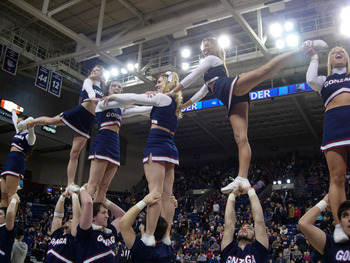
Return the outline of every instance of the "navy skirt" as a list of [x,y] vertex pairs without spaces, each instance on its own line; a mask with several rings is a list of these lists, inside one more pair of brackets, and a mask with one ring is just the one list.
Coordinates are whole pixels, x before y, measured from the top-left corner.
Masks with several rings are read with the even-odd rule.
[[115,165],[120,166],[120,152],[119,135],[117,132],[107,129],[101,129],[93,142],[89,157],[87,158],[90,160],[96,159],[100,160],[107,161]]
[[178,151],[175,145],[173,135],[167,132],[160,129],[150,129],[145,151],[144,156],[143,163],[149,162],[148,161],[151,153],[151,160],[155,162],[165,162],[172,163],[176,165],[179,165]]
[[23,152],[16,151],[12,151],[8,154],[5,165],[1,174],[1,176],[5,176],[10,175],[14,176],[19,177],[23,179],[25,171],[25,156]]
[[78,105],[71,110],[64,112],[60,113],[61,120],[64,124],[70,128],[75,132],[84,137],[89,139],[90,137],[90,132],[95,119],[95,116],[92,114],[86,109],[81,105]]
[[331,109],[326,111],[324,120],[323,137],[321,148],[322,151],[326,151],[333,148],[342,147],[346,147],[350,146],[350,105],[342,106]]
[[215,82],[213,86],[213,92],[218,99],[228,108],[228,116],[230,115],[230,111],[233,105],[234,105],[241,102],[248,102],[248,104],[250,100],[249,95],[249,91],[248,93],[241,96],[236,96],[233,94],[236,82],[238,79],[237,75],[236,77],[219,77]]

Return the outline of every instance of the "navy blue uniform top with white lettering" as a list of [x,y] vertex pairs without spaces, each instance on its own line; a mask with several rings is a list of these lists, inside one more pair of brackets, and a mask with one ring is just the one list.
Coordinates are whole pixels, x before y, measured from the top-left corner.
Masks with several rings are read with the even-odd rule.
[[[95,85],[93,85],[93,89],[95,93],[95,97],[98,98],[102,98],[104,95],[103,91],[99,86]],[[90,99],[86,90],[81,90],[81,91],[80,95],[81,99],[82,102],[89,101]]]
[[342,74],[338,74],[334,74],[327,77],[325,83],[324,81],[323,87],[321,91],[321,95],[324,102],[325,106],[336,96],[340,94],[345,92],[350,93],[350,75]]
[[166,245],[162,242],[157,242],[155,247],[149,247],[144,244],[137,235],[135,241],[130,251],[132,260],[133,263],[168,263],[173,262],[174,255],[174,251],[172,247],[168,245]]
[[122,116],[121,109],[119,108],[111,108],[113,109],[108,109],[101,112],[96,112],[96,118],[98,125],[99,129],[103,127],[114,125],[116,125],[117,124],[120,128],[121,122],[121,114]]
[[87,262],[94,262],[115,263],[115,256],[117,231],[113,225],[108,225],[107,228],[113,231],[110,233],[106,233],[102,231],[98,230],[93,230],[91,226],[88,230],[82,230],[79,225],[77,228],[77,233],[75,239],[77,242],[77,257],[76,262],[82,263]]
[[236,242],[231,242],[225,249],[221,251],[221,258],[220,262],[222,263],[226,262],[227,263],[232,263],[239,262],[246,263],[250,262],[263,263],[267,263],[268,261],[268,249],[265,248],[260,242],[256,241],[255,241],[251,244],[249,244],[245,246],[244,250],[243,250],[239,247],[238,246]]
[[48,250],[45,263],[57,263],[65,262],[67,263],[71,262],[75,262],[76,254],[76,243],[74,242],[74,238],[69,232],[68,234],[64,234],[63,228],[60,228],[56,230],[50,235],[51,239],[51,240],[48,246]]
[[162,107],[153,106],[152,110],[150,115],[152,124],[156,124],[157,125],[168,129],[174,133],[175,133],[176,130],[178,126],[179,121],[176,115],[175,116],[176,107],[176,103],[174,98],[172,98],[172,101],[170,105]]
[[28,134],[28,132],[26,131],[23,132],[20,132],[15,135],[12,139],[11,144],[11,146],[13,146],[20,150],[25,154],[27,154],[30,150],[33,147],[29,145],[27,140],[26,137]]
[[2,224],[1,226],[0,224],[0,262],[3,263],[11,263],[11,253],[15,238],[15,228],[9,231],[6,227],[6,224]]
[[350,262],[350,241],[348,241],[344,243],[335,243],[334,240],[333,236],[326,234],[326,242],[324,250],[324,254],[325,262]]
[[[217,77],[227,77],[227,74],[224,65],[220,65],[218,66],[209,68],[207,72],[204,74],[203,79],[204,77],[204,82],[206,83],[212,79],[212,78]],[[209,92],[211,92],[210,90],[209,88]]]

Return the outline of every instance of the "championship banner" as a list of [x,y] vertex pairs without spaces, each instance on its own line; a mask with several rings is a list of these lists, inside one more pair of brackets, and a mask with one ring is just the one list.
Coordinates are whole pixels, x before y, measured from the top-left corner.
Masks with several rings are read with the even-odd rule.
[[35,82],[35,87],[37,87],[46,91],[47,91],[49,81],[50,73],[50,69],[47,68],[43,66],[39,66],[38,68],[36,77]]
[[62,84],[63,76],[55,72],[52,72],[51,76],[50,85],[48,91],[48,92],[58,97],[60,97],[60,95]]
[[2,70],[12,75],[16,75],[17,67],[19,59],[19,53],[9,48],[6,48],[4,60],[3,61]]

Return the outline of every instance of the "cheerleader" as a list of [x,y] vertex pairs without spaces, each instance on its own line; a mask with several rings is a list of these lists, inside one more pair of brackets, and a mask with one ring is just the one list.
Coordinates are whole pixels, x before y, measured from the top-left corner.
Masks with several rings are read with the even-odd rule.
[[181,81],[168,95],[173,96],[177,92],[187,87],[202,75],[204,74],[204,84],[200,90],[189,100],[183,104],[183,108],[186,108],[202,99],[208,92],[213,93],[228,109],[228,115],[234,134],[234,138],[238,146],[239,166],[238,175],[234,181],[220,190],[224,193],[229,194],[239,183],[246,187],[251,187],[247,177],[251,159],[251,149],[247,138],[248,125],[249,91],[263,81],[271,77],[273,73],[287,65],[301,50],[301,48],[279,55],[274,58],[264,65],[252,71],[233,77],[228,77],[228,72],[225,62],[225,54],[224,49],[219,46],[217,40],[212,37],[203,39],[201,47],[202,51],[205,58],[201,64],[190,74]]
[[98,65],[94,67],[90,74],[89,78],[85,79],[80,95],[82,103],[71,110],[62,113],[54,117],[47,117],[45,116],[34,119],[23,121],[18,124],[18,128],[32,128],[36,125],[53,125],[58,126],[65,125],[74,131],[74,135],[69,162],[67,168],[67,184],[68,190],[71,190],[75,192],[79,191],[79,187],[74,184],[74,180],[77,168],[79,155],[86,142],[90,137],[90,133],[95,117],[96,102],[103,97],[104,94],[102,89],[103,83],[102,84],[103,67]]
[[[5,165],[1,174],[1,200],[0,207],[7,207],[11,198],[17,191],[20,181],[24,178],[25,170],[25,162],[31,154],[33,145],[35,144],[36,138],[34,128],[24,129],[18,129],[16,124],[24,119],[17,117],[16,110],[12,110],[12,121],[16,131],[16,135],[12,138],[10,152],[7,157]],[[30,117],[25,120],[28,121],[34,118]]]

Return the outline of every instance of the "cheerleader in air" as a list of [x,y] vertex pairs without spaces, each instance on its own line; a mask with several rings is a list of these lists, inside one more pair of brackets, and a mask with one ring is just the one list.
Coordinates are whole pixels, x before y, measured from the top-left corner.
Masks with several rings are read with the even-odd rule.
[[187,87],[197,79],[204,75],[204,84],[200,90],[189,100],[183,104],[183,108],[186,108],[202,99],[209,92],[214,94],[228,109],[228,115],[234,134],[234,138],[238,147],[239,165],[238,175],[234,181],[220,190],[227,195],[240,183],[245,187],[249,187],[248,174],[251,158],[251,150],[247,135],[248,127],[249,91],[263,81],[271,77],[273,73],[287,65],[302,50],[301,48],[276,56],[264,65],[256,69],[234,77],[228,77],[228,72],[225,62],[225,53],[224,49],[220,47],[216,38],[210,37],[204,39],[201,46],[202,52],[205,58],[201,64],[190,74],[181,81],[168,95],[172,96],[183,89]]
[[67,184],[68,190],[71,190],[75,192],[79,191],[79,187],[74,182],[76,172],[77,168],[79,155],[86,142],[90,137],[90,133],[95,117],[96,101],[102,98],[104,94],[102,89],[103,84],[102,79],[104,67],[98,65],[94,67],[90,74],[90,76],[84,81],[80,96],[81,98],[81,104],[70,110],[62,113],[54,117],[47,117],[45,116],[29,120],[22,121],[18,125],[18,129],[32,128],[36,125],[53,125],[58,126],[65,125],[74,131],[74,135],[69,162],[67,168]]
[[[36,136],[33,128],[25,129],[18,129],[17,126],[18,122],[22,121],[23,119],[17,117],[16,110],[12,110],[12,121],[16,131],[16,135],[12,138],[10,151],[7,157],[5,165],[1,174],[1,200],[0,207],[6,207],[8,206],[12,196],[17,192],[17,187],[19,186],[20,180],[24,178],[25,170],[25,162],[29,157],[31,153],[36,140]],[[25,120],[28,121],[34,118],[30,117]]]

